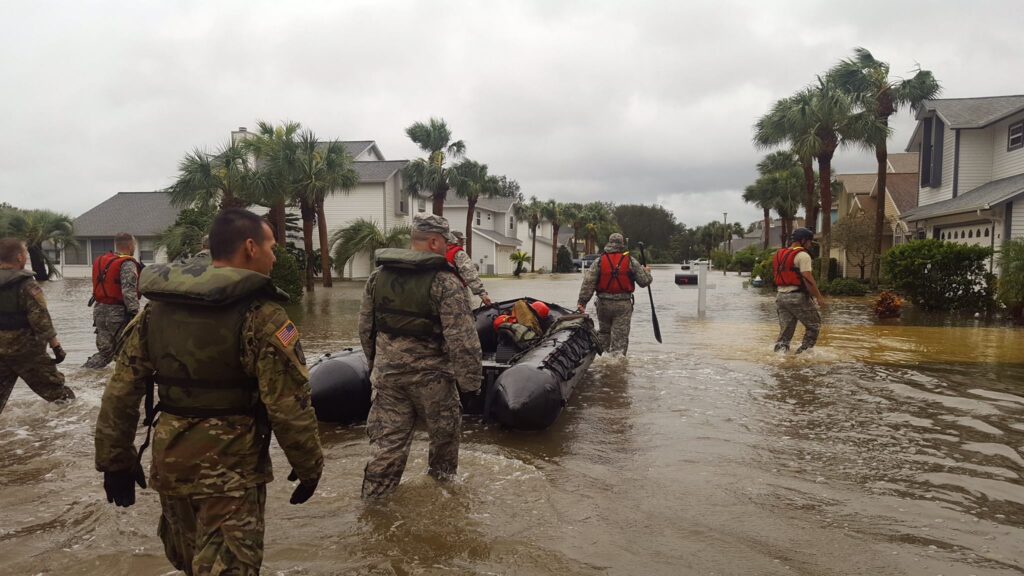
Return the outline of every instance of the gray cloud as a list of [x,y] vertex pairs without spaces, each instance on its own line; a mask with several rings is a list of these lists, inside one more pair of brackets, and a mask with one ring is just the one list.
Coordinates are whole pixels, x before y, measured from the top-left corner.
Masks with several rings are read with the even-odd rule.
[[[402,129],[413,121],[441,115],[469,146],[470,155],[519,180],[526,194],[572,200],[663,203],[687,224],[696,225],[730,212],[730,219],[757,220],[760,212],[739,199],[740,192],[754,177],[753,163],[764,153],[750,146],[751,125],[778,97],[787,96],[860,44],[892,63],[894,72],[911,74],[916,62],[936,73],[949,97],[1019,93],[1022,88],[1011,72],[1024,66],[1014,2],[979,2],[967,7],[919,2],[859,2],[853,12],[830,3],[532,2],[232,2],[132,3],[72,2],[10,3],[1,8],[0,67],[7,88],[0,95],[8,136],[0,144],[0,197],[19,206],[56,208],[76,215],[118,191],[155,189],[169,184],[181,155],[194,146],[217,147],[237,125],[252,126],[256,119],[301,121],[324,137],[376,140],[391,159],[418,155]],[[836,157],[837,169],[870,172],[872,155],[850,149]],[[902,150],[913,123],[908,113],[897,118],[891,150]],[[958,35],[937,33],[955,26]]]

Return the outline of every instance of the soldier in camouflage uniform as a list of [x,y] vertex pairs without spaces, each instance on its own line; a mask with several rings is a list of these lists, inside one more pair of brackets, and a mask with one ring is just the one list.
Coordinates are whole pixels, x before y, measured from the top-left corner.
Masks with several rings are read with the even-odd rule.
[[108,259],[114,260],[111,267],[117,269],[117,288],[110,290],[109,298],[103,298],[106,293],[102,285],[97,286],[94,278],[94,301],[93,314],[97,348],[98,351],[87,360],[83,367],[97,369],[106,367],[114,358],[117,339],[129,321],[139,313],[140,307],[138,289],[139,274],[142,266],[134,257],[136,243],[134,237],[123,232],[115,237],[115,252],[111,255],[101,255],[93,265],[107,269]]
[[371,458],[365,468],[362,492],[364,498],[382,497],[394,491],[400,482],[408,457],[417,418],[425,423],[430,439],[428,474],[439,480],[451,479],[457,471],[461,423],[460,391],[473,392],[480,390],[482,374],[480,344],[463,285],[450,268],[445,257],[448,223],[443,217],[431,215],[414,219],[410,250],[387,249],[376,252],[377,269],[368,278],[360,311],[359,326],[361,344],[371,370],[373,402],[367,421],[367,431],[371,445]]
[[[146,487],[139,456],[133,445],[140,414],[140,402],[146,398],[148,422],[157,411],[150,482],[160,495],[162,511],[158,532],[172,565],[190,575],[227,574],[258,575],[262,561],[266,486],[273,478],[268,449],[272,430],[293,469],[289,480],[299,480],[290,500],[293,505],[307,501],[315,491],[322,473],[323,459],[298,332],[280,304],[288,297],[274,287],[268,275],[274,263],[272,230],[259,217],[242,209],[228,209],[216,216],[211,233],[212,263],[203,260],[147,267],[141,278],[142,293],[152,302],[125,330],[114,373],[104,393],[95,435],[97,469],[103,473],[108,502],[127,507],[135,503],[135,484]],[[151,411],[154,384],[160,401]]]
[[[447,258],[464,284],[472,294],[478,296],[485,306],[490,306],[492,302],[479,277],[479,273],[470,256],[464,251],[465,241],[465,235],[460,231],[453,231],[448,239],[448,247],[446,253]],[[471,298],[466,301],[472,302]]]
[[645,288],[653,281],[648,266],[643,266],[625,250],[625,244],[623,236],[617,232],[610,235],[601,257],[595,261],[585,273],[578,299],[578,312],[585,313],[587,304],[596,292],[600,345],[605,352],[626,354],[628,348],[635,284]]
[[[42,290],[36,281],[33,272],[24,269],[29,257],[25,244],[21,240],[10,238],[0,239],[0,412],[1,414],[18,378],[22,378],[36,394],[50,402],[69,401],[75,398],[73,391],[65,385],[64,375],[56,369],[55,364],[64,360],[65,354],[53,326]],[[53,349],[56,360],[50,358],[46,352],[47,343]]]

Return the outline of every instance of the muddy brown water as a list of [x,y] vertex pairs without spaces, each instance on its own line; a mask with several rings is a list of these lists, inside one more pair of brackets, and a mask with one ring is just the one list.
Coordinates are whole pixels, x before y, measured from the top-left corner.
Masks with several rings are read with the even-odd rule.
[[[279,478],[269,488],[264,573],[294,575],[361,574],[667,574],[1021,574],[1024,568],[1024,331],[969,319],[949,321],[909,314],[903,320],[879,322],[870,317],[865,300],[836,300],[827,312],[821,347],[806,357],[778,357],[769,351],[776,329],[772,298],[743,287],[743,279],[713,275],[707,317],[696,316],[696,292],[672,286],[673,268],[656,269],[655,297],[665,343],[654,342],[647,296],[638,294],[629,359],[598,358],[554,427],[539,433],[506,432],[472,420],[465,424],[458,482],[442,487],[425,475],[426,442],[418,435],[404,481],[395,496],[382,505],[366,505],[357,497],[368,448],[364,429],[322,425],[327,470],[317,495],[305,506],[288,505],[287,463],[275,444],[272,452]],[[68,354],[66,373],[80,400],[64,408],[48,405],[19,384],[0,420],[0,574],[173,574],[157,537],[158,497],[147,489],[127,511],[106,504],[93,462],[92,430],[107,372],[77,369],[93,349],[85,282],[68,280],[45,287]],[[345,283],[319,291],[293,310],[309,357],[356,344],[355,325],[361,284]],[[571,305],[579,289],[579,274],[520,280],[486,280],[492,295],[500,299],[528,295]]]

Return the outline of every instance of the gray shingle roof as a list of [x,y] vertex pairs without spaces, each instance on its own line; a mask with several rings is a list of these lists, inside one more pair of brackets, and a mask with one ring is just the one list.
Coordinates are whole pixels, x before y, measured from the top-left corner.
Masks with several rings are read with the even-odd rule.
[[919,157],[917,152],[906,152],[904,153],[889,153],[887,159],[893,170],[890,172],[898,174],[917,173],[919,170]]
[[353,163],[354,168],[362,183],[377,183],[384,182],[396,172],[402,169],[409,162],[406,160],[395,160],[393,161],[358,161]]
[[143,237],[157,236],[174,223],[180,210],[171,205],[169,195],[161,191],[154,192],[122,192],[117,194],[84,213],[74,220],[75,237],[111,237],[118,233],[124,232]]
[[918,119],[922,118],[927,112],[933,111],[939,114],[949,128],[982,128],[1016,112],[1024,110],[1024,95],[1013,95],[1011,96],[1001,96],[973,98],[939,99],[924,101],[917,115]]
[[371,140],[365,141],[340,141],[346,153],[354,158],[375,144],[375,141]]
[[510,246],[519,246],[523,243],[519,239],[506,236],[493,230],[485,229],[474,227],[474,232],[478,233],[499,245]]
[[[509,212],[513,203],[513,198],[485,198],[478,199],[477,207],[497,212]],[[468,201],[464,198],[456,196],[454,192],[450,192],[445,202],[445,206],[452,207],[468,207]]]
[[917,207],[908,211],[901,216],[905,221],[917,221],[936,217],[970,212],[982,209],[988,209],[992,206],[1008,200],[1024,192],[1024,174],[1020,174],[987,183],[952,199]]
[[869,174],[842,174],[837,176],[836,179],[844,185],[848,193],[855,194],[870,194],[875,187],[877,176],[874,172]]
[[916,207],[918,194],[918,177],[916,173],[904,173],[902,174],[892,174],[887,176],[886,183],[887,191],[896,206],[898,211],[902,214],[907,212]]

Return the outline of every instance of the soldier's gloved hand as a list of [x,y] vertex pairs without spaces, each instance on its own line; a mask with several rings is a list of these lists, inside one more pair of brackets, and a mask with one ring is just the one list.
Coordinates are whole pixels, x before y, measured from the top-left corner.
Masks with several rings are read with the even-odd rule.
[[582,304],[578,304],[577,308],[577,312],[581,314],[585,314],[586,310],[586,306]]
[[[302,504],[309,500],[317,489],[319,480],[311,481],[300,481],[293,491],[289,502],[294,505],[298,504]],[[288,481],[295,482],[299,477],[293,468],[288,477]]]
[[113,472],[104,472],[104,489],[106,493],[108,503],[112,503],[120,507],[129,507],[135,503],[135,487],[136,483],[141,488],[146,489],[146,479],[141,467],[136,465],[133,469]]
[[60,364],[64,361],[66,357],[66,353],[62,347],[59,345],[52,348],[55,357],[54,364]]
[[487,293],[484,293],[480,295],[481,300],[484,306],[492,306],[493,303],[491,299]]

